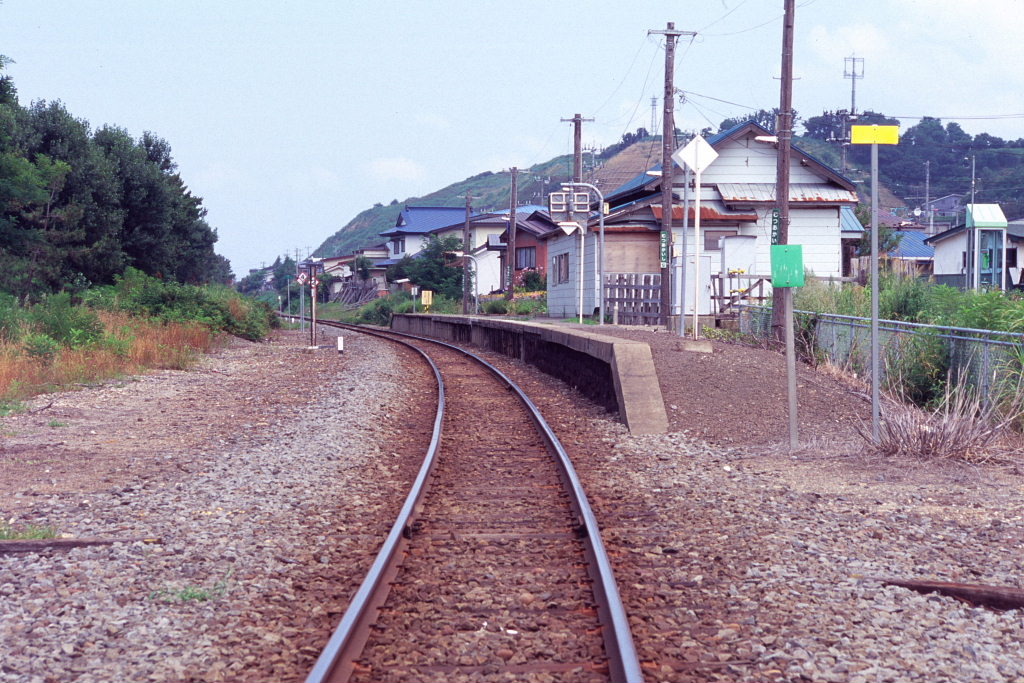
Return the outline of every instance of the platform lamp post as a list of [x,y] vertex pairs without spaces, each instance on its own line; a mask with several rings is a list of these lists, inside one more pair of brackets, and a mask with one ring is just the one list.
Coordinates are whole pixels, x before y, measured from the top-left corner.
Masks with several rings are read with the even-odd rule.
[[899,126],[864,125],[851,127],[851,144],[871,144],[871,314],[870,347],[872,423],[872,440],[877,444],[880,440],[880,357],[878,327],[879,323],[878,202],[878,144],[898,144]]
[[599,217],[599,242],[597,264],[599,271],[599,278],[598,282],[599,294],[599,325],[603,325],[605,320],[605,232],[604,227],[605,205],[603,193],[594,185],[583,182],[562,183],[563,190],[571,190],[577,188],[586,188],[593,191],[597,195],[599,203],[598,209]]
[[461,251],[447,251],[444,253],[459,258],[467,258],[473,264],[474,276],[473,290],[474,308],[474,314],[479,314],[479,263],[474,255]]

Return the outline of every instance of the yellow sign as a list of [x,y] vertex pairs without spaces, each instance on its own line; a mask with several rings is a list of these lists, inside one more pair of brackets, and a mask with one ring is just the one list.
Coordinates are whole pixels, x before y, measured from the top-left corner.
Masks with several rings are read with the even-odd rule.
[[855,125],[851,127],[851,142],[854,144],[898,144],[899,136],[899,126],[893,125]]
[[433,291],[429,290],[421,290],[421,302],[424,307],[428,312],[433,302]]

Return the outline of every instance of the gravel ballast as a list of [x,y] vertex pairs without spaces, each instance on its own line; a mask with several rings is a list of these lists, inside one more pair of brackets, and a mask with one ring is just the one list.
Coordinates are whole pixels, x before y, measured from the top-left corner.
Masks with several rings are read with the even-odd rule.
[[[108,477],[97,470],[56,492],[16,491],[4,518],[16,525],[49,525],[65,536],[157,539],[67,550],[0,555],[0,681],[142,681],[302,680],[377,550],[408,484],[397,473],[392,406],[409,403],[408,378],[392,350],[359,336],[348,340],[343,360],[333,351],[305,352],[298,332],[273,345],[238,344],[211,357],[196,372],[160,372],[129,383],[38,398],[31,405],[45,410],[4,420],[6,459],[45,456],[27,448],[56,434],[70,444],[79,430],[86,439],[103,427],[90,415],[124,413],[158,395],[165,412],[139,411],[145,422],[125,422],[107,452],[101,440],[87,450],[108,464]],[[216,405],[221,400],[260,405],[254,415],[205,409],[204,442],[152,453],[145,444],[170,440],[181,430],[175,417],[196,404]],[[135,447],[119,454],[116,446],[130,436]],[[118,463],[141,474],[136,478],[116,471]],[[74,446],[75,457],[84,457],[81,444]],[[278,375],[266,384],[259,375]]]
[[[0,681],[301,680],[359,581],[409,481],[403,453],[415,450],[418,437],[402,435],[402,416],[430,403],[433,387],[422,387],[391,348],[357,335],[347,337],[343,359],[333,349],[305,354],[303,337],[291,332],[269,345],[238,344],[215,355],[195,372],[160,372],[129,382],[34,399],[31,412],[2,420],[0,507],[6,522],[48,525],[69,536],[159,539],[41,553],[0,555]],[[685,414],[696,414],[683,360],[671,367],[676,432],[661,436],[631,437],[614,418],[549,378],[508,359],[493,359],[523,385],[565,440],[603,528],[649,681],[1024,681],[1021,611],[999,612],[883,584],[880,579],[928,579],[1018,587],[1024,528],[1024,476],[1012,465],[973,467],[879,460],[865,456],[855,434],[838,429],[834,410],[820,413],[829,448],[787,454],[775,442],[738,444],[730,421],[701,418],[699,430],[684,433]],[[802,370],[808,386],[831,398],[848,395],[831,377]],[[729,345],[717,344],[711,359],[701,357],[700,377],[714,377],[714,360],[728,361]],[[808,414],[800,425],[812,444],[816,421]],[[756,367],[741,380],[760,387]],[[661,364],[675,362],[667,351],[654,356]]]

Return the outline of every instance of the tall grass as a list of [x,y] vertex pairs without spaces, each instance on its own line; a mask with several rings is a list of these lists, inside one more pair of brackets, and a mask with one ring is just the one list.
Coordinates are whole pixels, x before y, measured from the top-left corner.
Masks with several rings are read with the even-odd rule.
[[59,346],[51,356],[39,356],[28,353],[20,341],[0,340],[0,400],[17,400],[57,388],[92,382],[139,372],[147,368],[186,369],[195,365],[201,353],[211,349],[216,342],[217,334],[207,326],[195,323],[164,323],[154,320],[136,318],[126,313],[105,311],[95,314],[101,332],[93,342],[77,346]]

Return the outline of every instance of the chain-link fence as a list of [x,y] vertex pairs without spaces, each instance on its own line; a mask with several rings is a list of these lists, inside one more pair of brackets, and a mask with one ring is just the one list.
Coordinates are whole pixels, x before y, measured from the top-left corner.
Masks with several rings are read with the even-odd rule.
[[[983,397],[988,397],[1006,386],[1007,379],[1016,385],[1021,376],[1024,359],[1024,334],[987,330],[940,326],[879,319],[879,342],[883,382],[901,384],[904,391],[916,400],[927,399],[929,391],[936,391],[946,379],[958,386],[971,386]],[[843,315],[796,311],[797,338],[806,346],[805,351],[868,379],[870,374],[870,319]],[[771,307],[740,305],[740,332],[762,339],[771,336]]]

